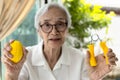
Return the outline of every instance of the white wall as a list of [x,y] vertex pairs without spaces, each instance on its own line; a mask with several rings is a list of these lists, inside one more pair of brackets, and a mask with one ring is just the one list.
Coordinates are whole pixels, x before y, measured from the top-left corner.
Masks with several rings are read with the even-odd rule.
[[111,7],[119,7],[120,9],[120,0],[85,0],[88,2],[93,4],[97,4],[102,6]]
[[[111,42],[112,42],[110,45],[111,49],[112,47],[113,49],[116,54],[118,58],[120,59],[120,16],[117,16],[113,18],[112,21],[111,26],[110,24],[109,34],[108,34],[110,38],[111,36],[112,40]],[[120,60],[119,59],[119,64],[120,64]]]

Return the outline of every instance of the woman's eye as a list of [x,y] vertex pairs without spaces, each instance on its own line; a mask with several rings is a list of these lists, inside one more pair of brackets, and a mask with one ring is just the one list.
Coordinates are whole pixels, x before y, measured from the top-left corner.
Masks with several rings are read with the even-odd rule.
[[59,27],[59,26],[63,26],[63,23],[62,22],[60,23],[55,24]]
[[51,24],[44,24],[44,27],[49,28],[51,27]]
[[46,27],[50,27],[52,25],[49,24],[45,24]]

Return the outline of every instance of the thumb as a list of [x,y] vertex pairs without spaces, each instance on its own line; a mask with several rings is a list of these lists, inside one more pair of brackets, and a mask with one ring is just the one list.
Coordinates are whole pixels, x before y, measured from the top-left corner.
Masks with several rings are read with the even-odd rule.
[[96,57],[89,52],[91,51],[87,51],[87,59],[86,57],[88,66],[96,66],[97,64]]
[[86,62],[89,67],[90,65],[90,53],[87,49],[86,54]]
[[23,46],[23,50],[25,56],[26,55],[28,54],[28,50]]
[[23,63],[24,63],[27,57],[28,51],[23,45],[23,56],[20,62]]

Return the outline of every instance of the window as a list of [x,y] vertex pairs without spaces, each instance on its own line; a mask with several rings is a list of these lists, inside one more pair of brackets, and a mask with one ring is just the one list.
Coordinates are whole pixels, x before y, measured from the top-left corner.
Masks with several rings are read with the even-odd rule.
[[[34,27],[34,18],[37,8],[35,3],[34,5],[29,13],[24,20],[14,32],[8,36],[3,40],[1,42],[1,47],[3,47],[3,45],[11,39],[13,39],[21,41],[24,46],[30,46],[34,45],[38,43],[38,39],[36,31]],[[5,71],[4,66],[3,64],[1,69],[2,71],[3,76],[2,74],[2,79],[0,80],[4,80],[4,69]]]

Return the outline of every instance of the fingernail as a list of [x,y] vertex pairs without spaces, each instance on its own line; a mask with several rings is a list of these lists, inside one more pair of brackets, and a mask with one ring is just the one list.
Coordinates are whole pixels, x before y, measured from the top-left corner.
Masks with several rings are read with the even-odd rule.
[[116,61],[118,61],[118,58],[116,58]]
[[5,48],[9,51],[11,50],[11,47],[9,47]]
[[11,58],[13,57],[11,54],[7,55]]

